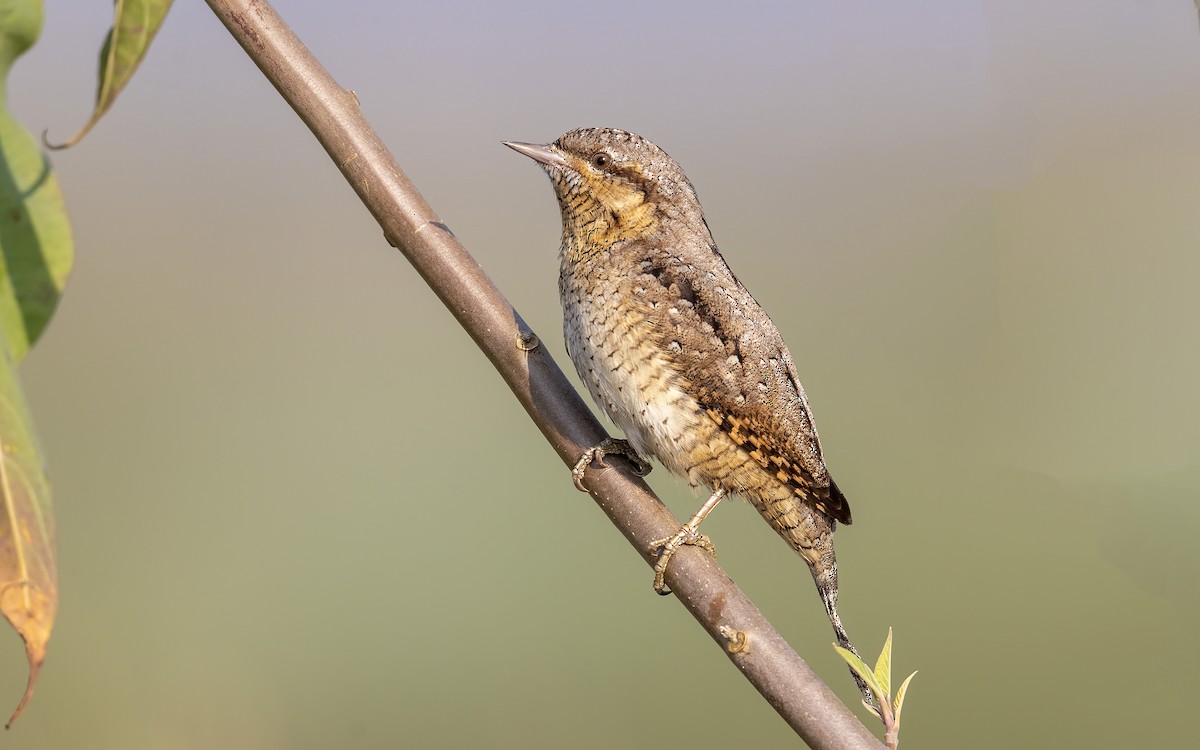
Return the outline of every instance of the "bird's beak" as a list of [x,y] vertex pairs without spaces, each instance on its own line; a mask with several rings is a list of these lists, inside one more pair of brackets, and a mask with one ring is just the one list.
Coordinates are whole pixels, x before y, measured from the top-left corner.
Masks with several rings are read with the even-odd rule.
[[551,146],[526,143],[504,141],[504,145],[544,165],[552,167],[564,167],[568,164],[562,154]]

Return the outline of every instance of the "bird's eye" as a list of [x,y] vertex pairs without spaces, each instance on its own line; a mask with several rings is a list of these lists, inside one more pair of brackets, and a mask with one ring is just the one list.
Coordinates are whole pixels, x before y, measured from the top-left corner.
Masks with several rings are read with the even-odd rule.
[[592,156],[592,163],[599,168],[604,168],[610,164],[611,159],[605,152],[598,152]]

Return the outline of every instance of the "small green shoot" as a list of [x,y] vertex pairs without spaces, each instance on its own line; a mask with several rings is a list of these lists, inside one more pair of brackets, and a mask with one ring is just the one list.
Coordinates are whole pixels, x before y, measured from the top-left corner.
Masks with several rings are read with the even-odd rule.
[[879,704],[879,709],[864,701],[863,705],[884,724],[886,745],[893,750],[898,748],[901,711],[909,684],[917,672],[915,671],[904,680],[897,691],[894,702],[891,697],[892,651],[893,634],[891,628],[873,671],[859,656],[835,643],[834,648],[847,664],[867,685],[875,696]]

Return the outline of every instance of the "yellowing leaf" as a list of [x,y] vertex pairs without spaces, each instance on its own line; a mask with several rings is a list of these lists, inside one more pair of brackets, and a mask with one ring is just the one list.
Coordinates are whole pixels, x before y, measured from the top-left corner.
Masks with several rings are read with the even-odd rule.
[[[57,605],[57,588],[53,517],[51,512],[49,486],[14,366],[45,327],[54,309],[72,261],[72,239],[60,193],[48,162],[32,136],[11,117],[0,95],[0,611],[25,642],[29,671],[25,692],[8,723],[18,718],[32,694],[54,622]],[[6,85],[11,64],[39,37],[43,19],[41,0],[0,0],[0,93]]]
[[890,695],[891,687],[890,681],[891,673],[891,663],[893,632],[889,626],[889,631],[882,650],[875,666],[874,673],[877,682],[884,692],[880,699],[881,703],[887,701]]
[[114,22],[101,52],[97,97],[93,113],[79,132],[65,143],[49,146],[53,148],[68,148],[78,143],[110,108],[118,95],[128,82],[144,56],[171,5],[171,0],[114,0]]
[[29,673],[25,693],[8,723],[12,723],[21,713],[32,694],[38,673],[44,659],[57,608],[57,591],[54,520],[51,511],[49,485],[32,432],[31,424],[11,358],[6,354],[0,358],[0,611],[25,642]]

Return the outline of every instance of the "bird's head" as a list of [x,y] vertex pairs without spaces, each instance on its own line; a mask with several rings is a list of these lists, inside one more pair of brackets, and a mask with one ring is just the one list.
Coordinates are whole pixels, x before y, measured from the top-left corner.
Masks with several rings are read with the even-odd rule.
[[564,248],[583,253],[596,252],[623,241],[643,239],[654,234],[662,221],[681,221],[683,226],[705,224],[694,189],[676,162],[659,147],[638,135],[621,130],[602,128],[585,128],[569,131],[552,143],[543,145],[513,142],[503,144],[539,162],[553,183],[563,217]]

